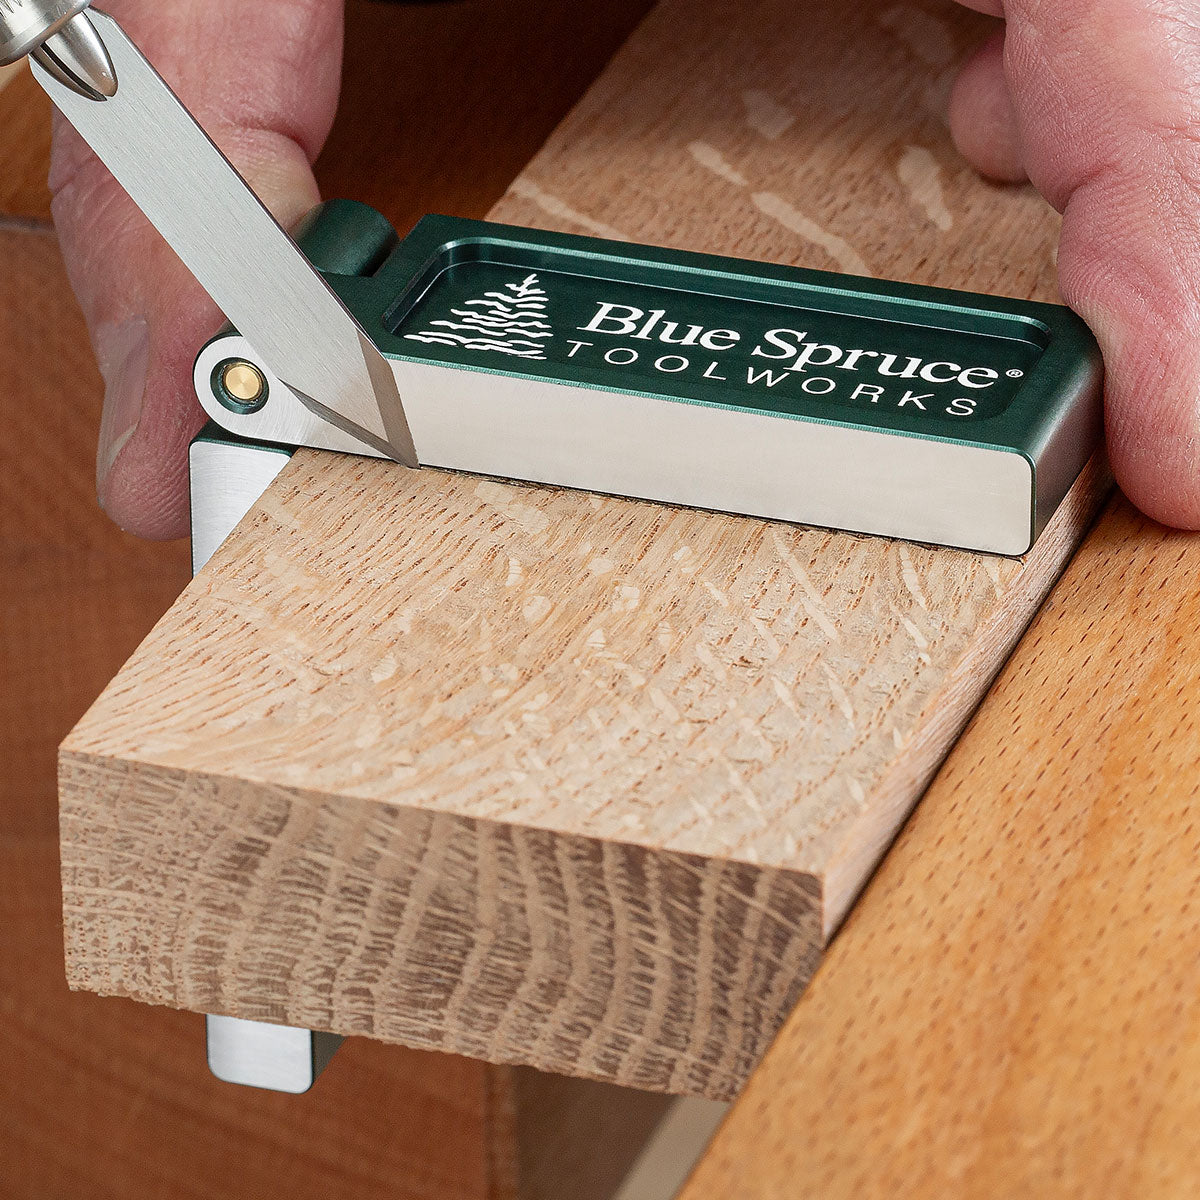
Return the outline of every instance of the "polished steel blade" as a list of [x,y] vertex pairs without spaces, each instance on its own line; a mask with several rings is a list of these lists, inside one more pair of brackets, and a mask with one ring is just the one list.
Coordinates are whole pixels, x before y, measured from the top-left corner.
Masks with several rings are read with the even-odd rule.
[[79,94],[35,62],[32,71],[60,111],[75,127],[265,363],[317,414],[388,456],[415,467],[418,462],[392,370],[365,331],[112,17],[92,9],[89,14],[115,67],[117,89],[111,99],[95,100]]

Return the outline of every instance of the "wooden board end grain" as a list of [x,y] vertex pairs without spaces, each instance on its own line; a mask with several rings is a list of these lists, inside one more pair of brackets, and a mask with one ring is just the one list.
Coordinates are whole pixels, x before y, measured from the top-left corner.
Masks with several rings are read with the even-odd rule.
[[[827,940],[1079,540],[1107,484],[1103,467],[1089,468],[1029,558],[1016,561],[353,459],[299,454],[67,741],[62,754],[62,825],[68,968],[74,985],[156,1002],[355,1033],[646,1088],[726,1098],[739,1089],[813,971]],[[949,4],[796,6],[788,0],[669,0],[659,5],[498,206],[497,219],[1053,300],[1057,218],[1032,191],[988,186],[954,157],[941,109],[956,64],[989,26]]]

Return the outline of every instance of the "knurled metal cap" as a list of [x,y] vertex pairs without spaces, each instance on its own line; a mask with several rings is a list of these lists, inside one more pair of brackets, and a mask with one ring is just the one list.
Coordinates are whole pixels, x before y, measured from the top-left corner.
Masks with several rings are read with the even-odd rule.
[[91,0],[0,0],[0,66],[17,61],[35,49],[77,15],[89,7]]

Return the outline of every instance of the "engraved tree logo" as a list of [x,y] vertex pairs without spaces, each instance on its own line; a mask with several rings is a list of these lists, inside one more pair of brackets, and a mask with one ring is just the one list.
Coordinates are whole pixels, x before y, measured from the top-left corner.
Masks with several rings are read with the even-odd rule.
[[552,327],[547,320],[547,293],[539,285],[537,274],[531,274],[519,283],[508,283],[502,291],[488,291],[478,298],[465,301],[463,307],[451,309],[451,319],[432,320],[422,332],[405,334],[406,338],[420,342],[462,347],[466,349],[495,352],[528,359],[546,360],[544,342],[552,337]]

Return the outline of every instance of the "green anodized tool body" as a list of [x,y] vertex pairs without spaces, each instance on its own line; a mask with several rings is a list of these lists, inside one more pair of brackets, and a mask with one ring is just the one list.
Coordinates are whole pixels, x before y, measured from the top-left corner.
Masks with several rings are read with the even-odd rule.
[[[296,236],[392,366],[422,464],[1007,554],[1027,552],[1101,440],[1101,372],[1099,350],[1083,322],[1065,307],[887,282],[437,216],[424,218],[402,242],[374,210],[349,202],[324,205]],[[287,410],[275,394],[257,411],[222,393],[220,368],[236,357],[236,335],[226,334],[206,346],[197,363],[197,389],[209,412],[226,428],[245,436],[373,453],[342,435],[287,437]]]

